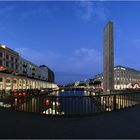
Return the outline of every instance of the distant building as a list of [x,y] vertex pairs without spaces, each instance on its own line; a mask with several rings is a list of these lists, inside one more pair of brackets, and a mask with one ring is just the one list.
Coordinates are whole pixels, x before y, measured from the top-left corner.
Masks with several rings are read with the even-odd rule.
[[[140,71],[130,68],[122,66],[118,66],[114,67],[114,89],[119,90],[130,88],[134,88],[134,86],[137,87],[137,83],[139,83],[140,79]],[[99,81],[98,80],[102,82],[102,87],[103,85],[103,74],[101,74],[103,73],[99,74],[95,76],[95,80]]]
[[48,67],[42,68],[44,67],[40,67],[25,59],[21,57],[18,53],[4,45],[0,45],[0,90],[4,89],[8,90],[19,89],[32,89],[36,88],[40,89],[41,88],[49,88],[56,87],[56,84],[54,84],[54,74]]
[[44,65],[41,65],[40,68],[46,70],[48,74],[47,81],[50,82],[54,82],[55,81],[55,77],[54,73],[51,69]]

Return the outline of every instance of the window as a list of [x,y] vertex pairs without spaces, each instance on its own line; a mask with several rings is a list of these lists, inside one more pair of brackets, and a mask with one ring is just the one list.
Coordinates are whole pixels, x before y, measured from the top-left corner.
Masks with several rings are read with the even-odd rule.
[[18,65],[16,65],[16,69],[18,69]]
[[2,65],[2,60],[0,60],[0,65]]
[[3,78],[0,78],[0,82],[4,81],[3,80]]
[[6,59],[9,59],[9,55],[6,54]]
[[4,56],[3,55],[2,51],[1,53],[0,51],[0,57]]
[[18,61],[16,57],[15,61],[17,64]]
[[10,83],[11,82],[10,79],[6,79],[6,83]]
[[15,58],[11,57],[11,61],[14,61],[14,59]]
[[14,68],[13,62],[11,65],[11,68]]
[[6,67],[9,67],[9,62],[6,62]]

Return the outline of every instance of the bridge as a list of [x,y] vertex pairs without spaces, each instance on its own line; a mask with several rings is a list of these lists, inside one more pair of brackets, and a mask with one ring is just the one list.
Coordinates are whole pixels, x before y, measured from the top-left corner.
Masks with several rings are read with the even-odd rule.
[[116,93],[112,94],[108,94],[92,95],[92,94],[84,96],[74,96],[76,95],[70,96],[55,96],[47,94],[39,94],[41,93],[35,94],[25,94],[25,92],[16,93],[12,94],[9,98],[4,99],[0,99],[0,106],[4,107],[8,107],[12,109],[12,110],[16,110],[25,112],[29,112],[46,115],[47,116],[86,116],[98,114],[100,114],[104,112],[107,112],[119,110],[131,107],[140,104],[140,94],[139,90],[138,92],[134,91],[136,92]]
[[[63,97],[57,96],[39,95],[41,94],[36,95],[22,96],[16,95],[8,99],[2,101],[9,106],[0,107],[0,114],[1,126],[0,131],[1,133],[0,138],[140,138],[140,116],[140,91],[134,92],[119,93],[113,94],[108,94],[89,96],[67,96]],[[34,115],[36,114],[42,114],[40,115]]]
[[86,138],[98,138],[102,139],[109,138],[125,138],[123,139],[132,138],[140,138],[140,105],[139,105],[124,110],[106,113],[100,115],[89,117],[64,118],[50,118],[42,116],[29,113],[13,111],[13,110],[6,109],[0,108],[0,114],[1,125],[0,129],[1,135],[0,133],[0,138],[16,138],[20,139],[21,138],[49,138],[47,139],[56,138],[81,138],[79,139]]

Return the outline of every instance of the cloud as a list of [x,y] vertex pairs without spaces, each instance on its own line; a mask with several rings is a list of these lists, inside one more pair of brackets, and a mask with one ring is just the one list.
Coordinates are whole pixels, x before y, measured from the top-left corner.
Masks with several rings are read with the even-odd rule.
[[34,49],[25,48],[15,48],[15,50],[24,58],[38,65],[44,64],[51,68],[55,73],[56,75],[56,81],[60,83],[75,82],[73,81],[88,79],[88,78],[92,78],[94,75],[95,74],[99,74],[97,73],[101,72],[102,60],[102,54],[96,50],[84,47],[75,50],[74,49],[72,53],[66,54],[62,54],[61,52],[51,51],[53,50],[43,51],[38,51]]
[[[77,65],[75,67],[80,70],[84,73],[86,70],[89,73],[91,73],[93,68],[95,71],[99,70],[98,67],[101,67],[102,63],[102,54],[99,52],[93,49],[84,48],[84,47],[76,50],[75,50],[74,54],[75,54],[73,58],[73,61],[75,61],[75,65]],[[92,72],[94,73],[94,71]]]
[[87,22],[91,21],[92,19],[96,17],[100,19],[101,20],[105,20],[107,19],[109,15],[109,11],[108,10],[103,4],[103,2],[99,1],[98,2],[92,1],[88,1],[84,0],[86,1],[80,1],[76,2],[76,15],[82,19]]
[[100,73],[102,70],[101,71],[102,63],[102,54],[99,52],[93,49],[87,48],[81,47],[83,48],[81,48],[74,50],[72,54],[69,55],[71,56],[65,56],[65,59],[64,59],[59,62],[63,63],[62,67],[58,69],[64,72],[60,73],[57,74],[58,82],[61,82],[60,77],[64,79],[62,80],[65,82],[70,82],[74,81],[87,79],[91,78],[96,74]]
[[77,3],[78,8],[76,12],[77,12],[78,16],[84,20],[89,21],[91,19],[93,12],[93,3],[89,1],[81,1]]
[[78,56],[86,56],[82,58],[91,58],[89,59],[93,58],[93,57],[97,59],[100,58],[100,53],[94,50],[94,49],[81,48],[76,50],[75,49],[75,54]]
[[29,49],[27,48],[22,47],[20,48],[15,48],[14,50],[19,53],[22,54],[27,53],[25,52]]

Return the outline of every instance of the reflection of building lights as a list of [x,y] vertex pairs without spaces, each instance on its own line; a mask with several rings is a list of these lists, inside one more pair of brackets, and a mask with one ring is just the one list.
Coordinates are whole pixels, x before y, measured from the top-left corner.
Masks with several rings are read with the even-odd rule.
[[106,111],[111,111],[111,108],[106,108]]
[[58,107],[59,103],[60,102],[54,102],[51,104],[56,105],[57,105]]
[[61,114],[64,115],[65,114],[62,110]]
[[50,108],[45,111],[43,111],[43,115],[44,114],[50,115],[48,114],[52,115],[59,114],[60,115],[64,115],[64,114],[63,110],[62,112],[59,112],[53,109]]

